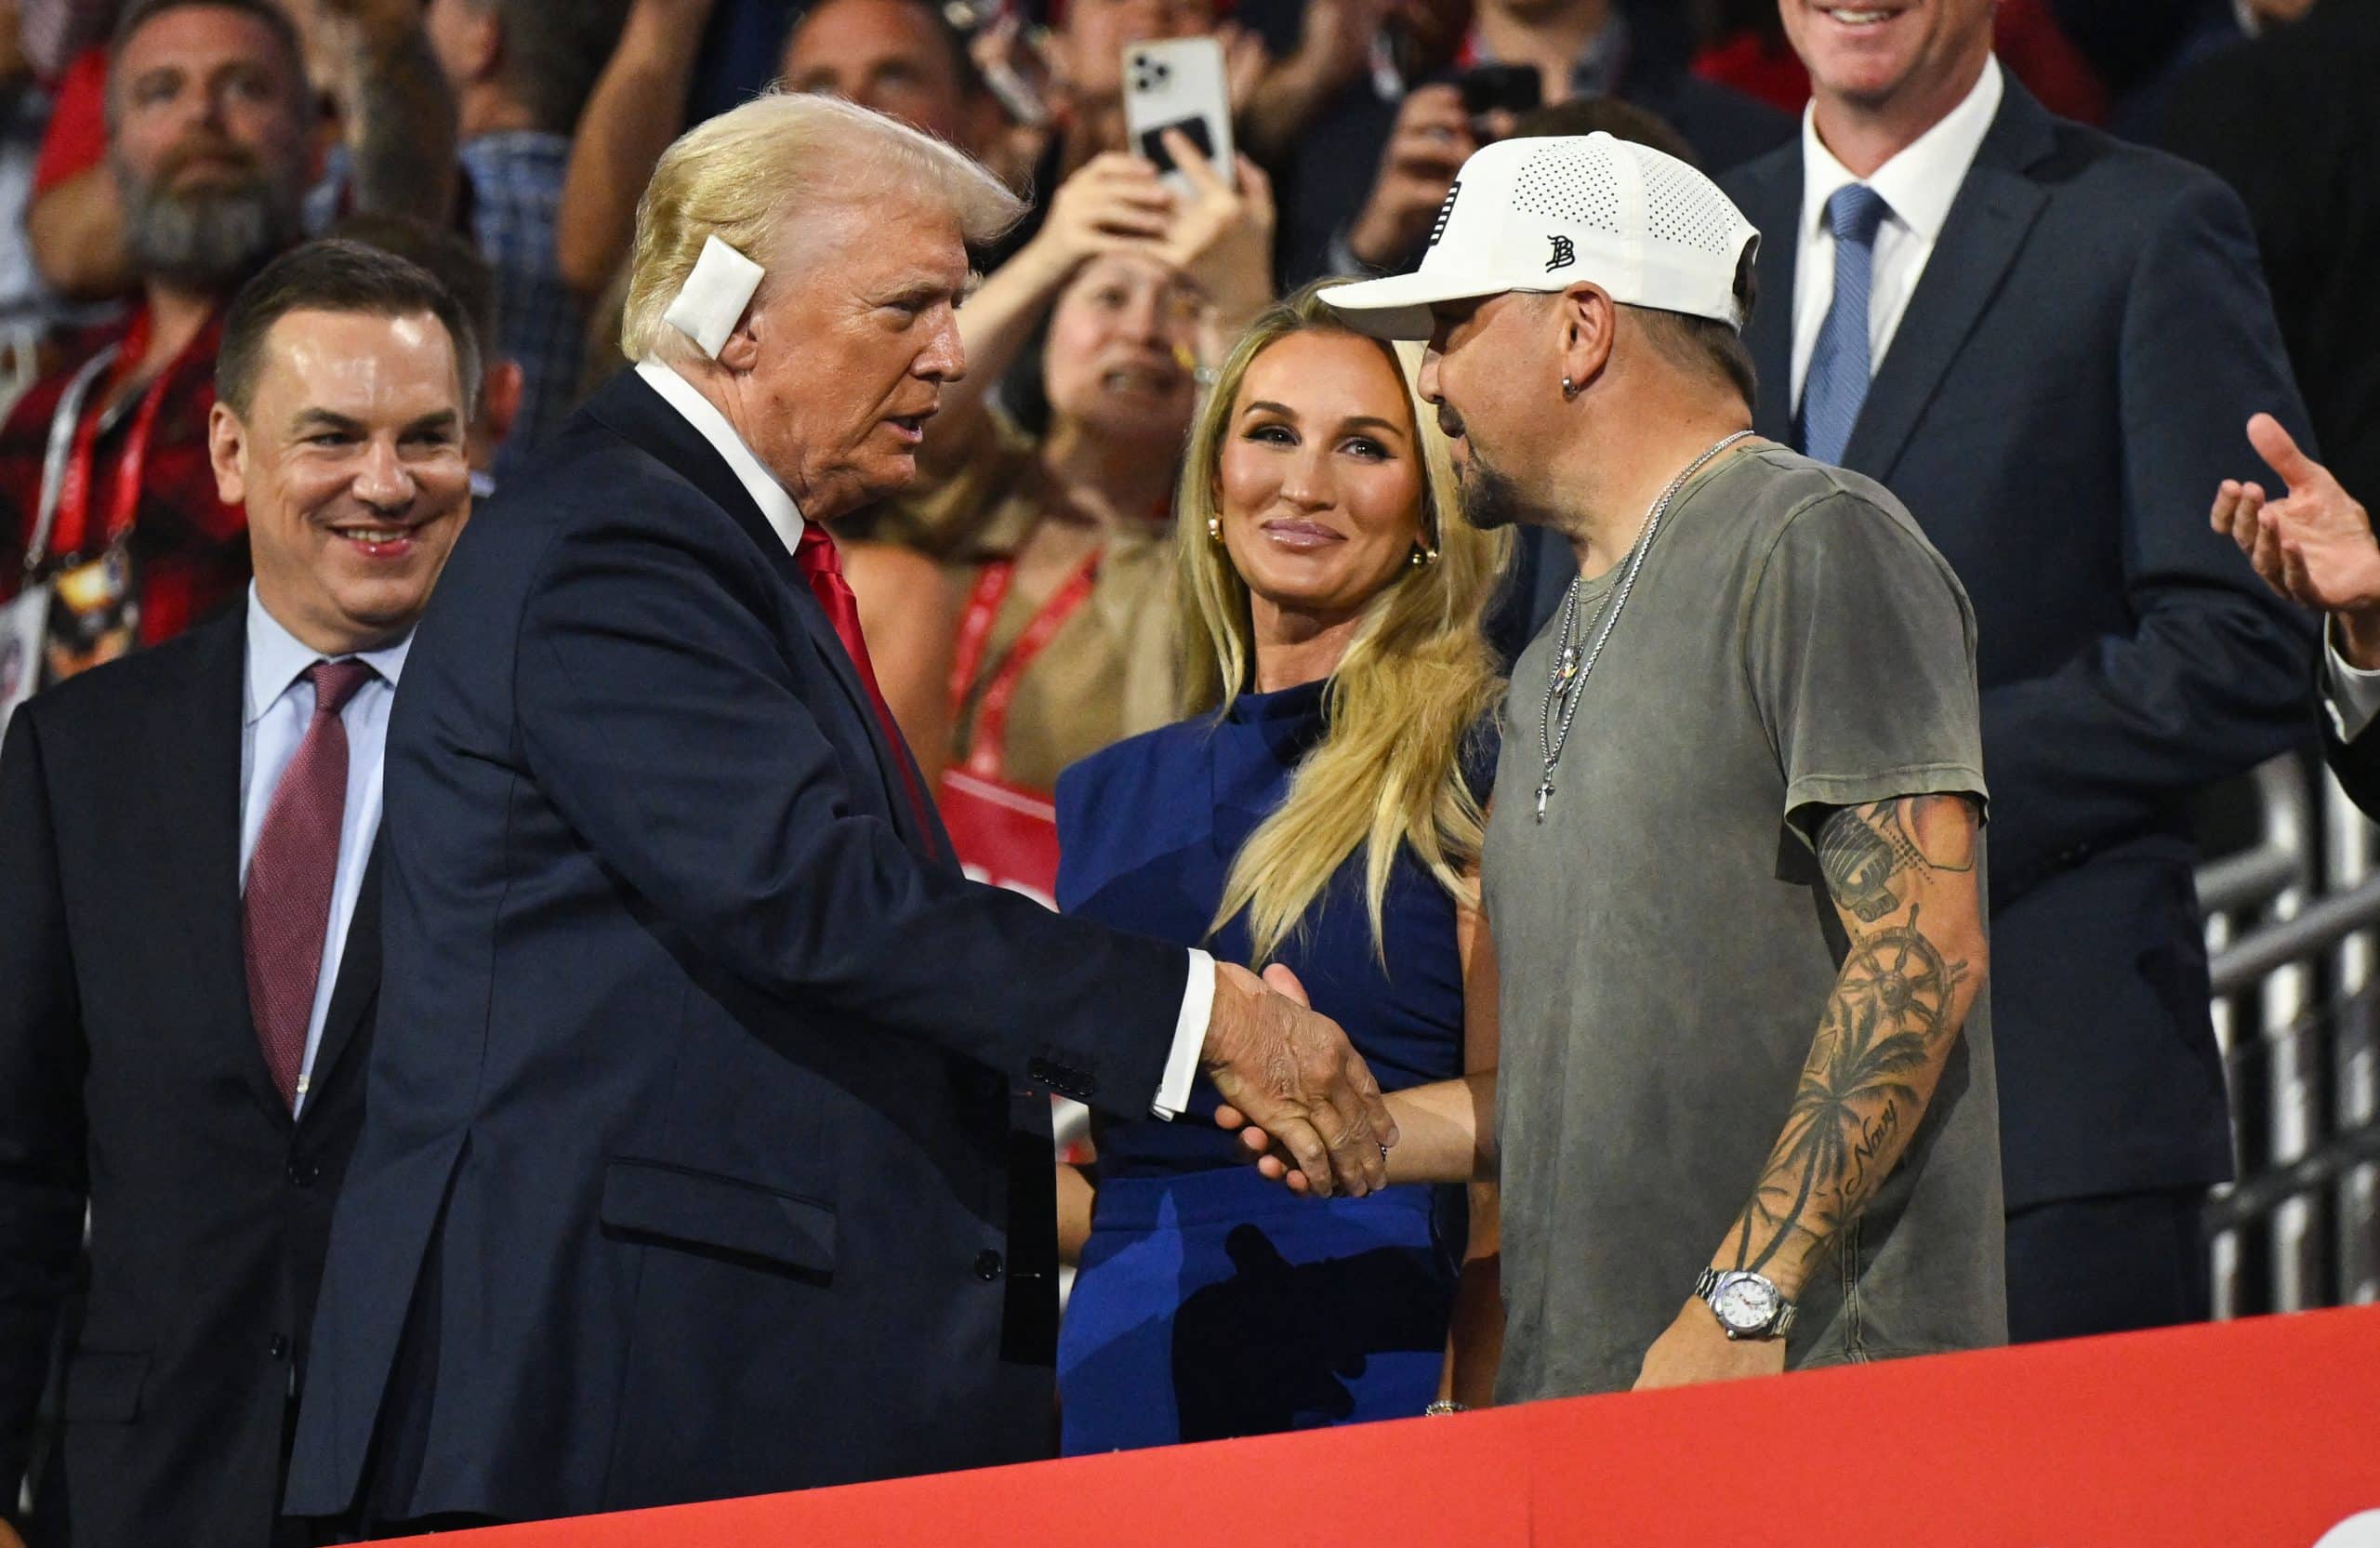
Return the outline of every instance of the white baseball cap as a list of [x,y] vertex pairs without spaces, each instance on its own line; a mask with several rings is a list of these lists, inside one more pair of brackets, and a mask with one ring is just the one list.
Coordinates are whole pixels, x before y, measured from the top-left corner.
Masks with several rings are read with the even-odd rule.
[[1687,164],[1656,150],[1599,132],[1586,136],[1514,138],[1486,146],[1465,161],[1441,209],[1418,271],[1327,288],[1319,296],[1354,329],[1385,339],[1427,339],[1433,332],[1431,304],[1515,291],[1551,293],[1584,278],[1603,286],[1617,302],[1744,325],[1735,293],[1739,267],[1761,237],[1717,185]]

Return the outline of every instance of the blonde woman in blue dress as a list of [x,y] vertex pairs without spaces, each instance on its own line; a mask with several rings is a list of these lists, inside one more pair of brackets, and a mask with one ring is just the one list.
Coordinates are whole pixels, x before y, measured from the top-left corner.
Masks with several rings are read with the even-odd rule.
[[[1339,325],[1308,290],[1261,315],[1227,359],[1193,428],[1177,507],[1189,718],[1084,759],[1060,779],[1061,906],[1111,924],[1296,972],[1316,1009],[1338,1019],[1387,1091],[1494,1064],[1493,959],[1474,908],[1484,800],[1496,760],[1493,717],[1503,688],[1479,624],[1503,564],[1504,537],[1470,529],[1457,515],[1449,448],[1393,349]],[[1501,1318],[1492,1276],[1493,1194],[1474,1199],[1467,1245],[1461,1191],[1395,1187],[1363,1199],[1294,1198],[1242,1163],[1234,1138],[1212,1126],[1215,1093],[1204,1085],[1183,1118],[1100,1123],[1096,1183],[1061,1169],[1062,1232],[1079,1244],[1079,1268],[1060,1338],[1064,1449],[1085,1452],[1416,1414],[1450,1389],[1478,1392],[1492,1373]]]

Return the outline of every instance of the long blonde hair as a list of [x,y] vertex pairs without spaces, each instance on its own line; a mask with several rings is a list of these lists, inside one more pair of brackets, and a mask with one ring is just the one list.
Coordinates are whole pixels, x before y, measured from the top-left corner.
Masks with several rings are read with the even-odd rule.
[[[1420,349],[1384,345],[1405,379],[1422,463],[1422,541],[1437,549],[1435,562],[1405,566],[1375,595],[1325,692],[1326,735],[1302,760],[1279,807],[1255,829],[1234,860],[1210,934],[1245,909],[1257,963],[1272,959],[1351,855],[1365,851],[1366,899],[1376,954],[1384,961],[1383,901],[1398,848],[1409,843],[1427,870],[1460,904],[1470,904],[1485,824],[1464,775],[1462,753],[1504,687],[1480,624],[1505,564],[1507,535],[1475,530],[1460,516],[1448,441],[1412,387]],[[1254,646],[1249,590],[1208,523],[1220,516],[1219,461],[1243,377],[1256,358],[1287,337],[1320,331],[1353,335],[1316,297],[1325,280],[1270,308],[1251,324],[1227,357],[1190,433],[1177,504],[1178,565],[1185,630],[1183,707],[1186,714],[1224,713],[1252,677]]]

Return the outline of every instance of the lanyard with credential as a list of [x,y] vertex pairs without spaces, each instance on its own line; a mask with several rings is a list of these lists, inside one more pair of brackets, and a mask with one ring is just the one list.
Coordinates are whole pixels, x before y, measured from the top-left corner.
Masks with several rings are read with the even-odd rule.
[[[966,769],[983,778],[999,779],[1003,772],[1007,714],[1025,668],[1092,592],[1102,556],[1094,551],[1041,606],[998,664],[980,696]],[[1004,558],[986,564],[972,589],[958,638],[949,689],[954,720],[960,711],[981,667],[991,628],[1013,580],[1015,561]]]
[[[41,502],[34,531],[27,549],[26,571],[30,576],[51,550],[69,559],[82,551],[86,537],[98,439],[107,417],[104,410],[86,416],[84,410],[96,385],[102,379],[114,383],[113,366],[126,359],[137,363],[146,351],[150,322],[145,313],[136,320],[122,344],[103,351],[73,377],[53,416],[46,444]],[[194,351],[187,348],[163,368],[139,399],[118,457],[101,547],[122,540],[133,525],[153,431],[164,403],[178,373]]]

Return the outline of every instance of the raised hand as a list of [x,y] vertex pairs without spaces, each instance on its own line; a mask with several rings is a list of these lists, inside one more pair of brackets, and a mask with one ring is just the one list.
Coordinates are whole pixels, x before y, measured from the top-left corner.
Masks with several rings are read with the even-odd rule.
[[1377,267],[1390,267],[1408,256],[1424,241],[1461,165],[1479,146],[1457,86],[1438,83],[1414,89],[1401,105],[1370,195],[1349,232],[1349,245],[1356,258]]
[[1211,305],[1225,343],[1271,300],[1271,260],[1276,214],[1268,178],[1245,155],[1237,159],[1235,182],[1226,184],[1210,163],[1180,129],[1168,129],[1163,140],[1191,187],[1191,197],[1179,211],[1167,233],[1159,255],[1189,277]]
[[1148,162],[1127,152],[1110,152],[1092,158],[1057,188],[1042,229],[1034,240],[1068,267],[1107,252],[1137,246],[1157,257],[1174,226],[1177,201]]
[[2299,604],[2338,616],[2342,647],[2352,664],[2367,669],[2380,668],[2380,542],[2376,542],[2368,512],[2321,465],[2309,458],[2272,416],[2259,413],[2248,422],[2249,441],[2287,488],[2284,498],[2271,499],[2259,483],[2227,481],[2219,487],[2209,517],[2212,526],[2233,539],[2268,586]]
[[1233,1115],[1256,1125],[1289,1153],[1311,1192],[1327,1197],[1336,1190],[1364,1196],[1385,1183],[1385,1149],[1397,1134],[1375,1079],[1339,1027],[1236,965],[1219,963],[1215,1001],[1200,1062]]

